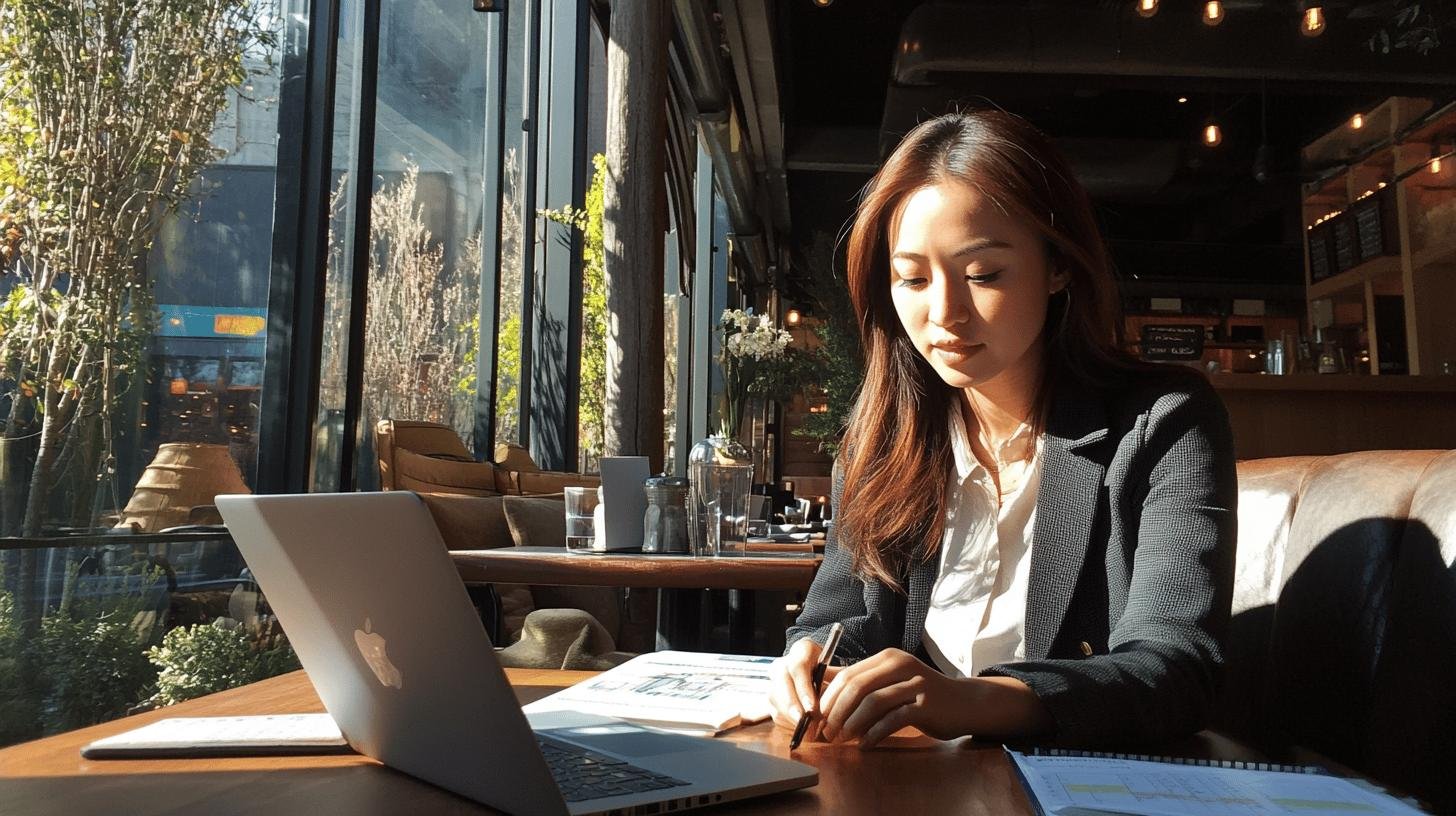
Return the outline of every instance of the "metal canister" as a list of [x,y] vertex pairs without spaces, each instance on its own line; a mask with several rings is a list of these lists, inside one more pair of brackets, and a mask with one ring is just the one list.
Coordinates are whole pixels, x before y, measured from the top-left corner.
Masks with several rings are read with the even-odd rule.
[[647,505],[644,518],[642,551],[650,553],[686,553],[690,551],[688,525],[689,482],[686,478],[670,476],[655,476],[647,479],[644,483]]

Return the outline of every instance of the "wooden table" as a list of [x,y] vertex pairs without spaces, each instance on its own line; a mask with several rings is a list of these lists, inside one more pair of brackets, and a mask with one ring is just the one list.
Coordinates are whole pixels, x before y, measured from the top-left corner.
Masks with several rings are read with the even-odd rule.
[[558,547],[510,547],[450,552],[465,582],[484,582],[652,588],[768,590],[806,591],[823,557],[801,547],[790,551],[715,558],[702,558],[679,555],[618,554],[577,554]]
[[[84,760],[78,752],[85,743],[169,716],[212,716],[323,711],[306,674],[300,671],[168,708],[0,750],[0,810],[8,816],[39,814],[203,814],[266,813],[273,816],[334,814],[472,814],[493,812],[484,807],[381,766],[373,760],[354,754],[327,756],[174,760]],[[716,807],[712,813],[799,814],[988,814],[1016,816],[1033,812],[1000,746],[964,740],[944,744],[907,731],[890,738],[882,749],[862,753],[853,745],[807,744],[793,756],[820,769],[820,785],[803,791]],[[523,704],[590,676],[589,672],[506,670]],[[732,731],[723,737],[748,749],[788,757],[788,732],[764,723]],[[1184,755],[1250,759],[1263,758],[1228,740],[1204,732],[1174,748]]]
[[708,599],[704,590],[729,590],[728,651],[739,653],[752,651],[754,621],[752,592],[759,589],[805,593],[824,557],[810,543],[783,545],[765,543],[744,556],[700,557],[678,555],[570,553],[559,547],[514,547],[450,552],[465,583],[500,583],[583,586],[609,586],[659,589],[657,649],[707,650]]

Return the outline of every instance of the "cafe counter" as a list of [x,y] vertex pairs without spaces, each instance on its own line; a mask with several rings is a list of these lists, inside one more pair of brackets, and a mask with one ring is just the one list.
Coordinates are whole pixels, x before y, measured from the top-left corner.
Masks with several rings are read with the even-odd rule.
[[1456,376],[1377,376],[1300,374],[1278,375],[1223,373],[1209,376],[1228,409],[1234,433],[1236,453],[1239,459],[1300,455],[1317,455],[1379,449],[1456,449]]

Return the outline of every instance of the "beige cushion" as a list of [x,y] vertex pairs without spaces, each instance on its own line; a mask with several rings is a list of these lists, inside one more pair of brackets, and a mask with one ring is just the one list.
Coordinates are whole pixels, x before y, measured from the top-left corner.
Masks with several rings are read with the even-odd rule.
[[[517,546],[565,547],[564,503],[560,497],[533,497],[505,496],[502,502],[512,537]],[[617,632],[621,625],[622,615],[618,589],[608,587],[552,586],[535,585],[531,591],[535,608],[573,608],[588,611],[610,632]],[[593,558],[588,553],[578,556],[585,559]]]
[[[512,546],[514,542],[500,496],[484,497],[446,493],[421,493],[420,497],[430,510],[448,550],[489,549]],[[529,587],[519,584],[496,583],[495,587],[501,602],[502,643],[511,643],[518,637],[526,617],[535,607]]]

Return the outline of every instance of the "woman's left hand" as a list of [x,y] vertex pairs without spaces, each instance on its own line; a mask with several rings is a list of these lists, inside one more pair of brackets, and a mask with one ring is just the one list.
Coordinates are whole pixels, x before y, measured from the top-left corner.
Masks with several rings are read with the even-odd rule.
[[822,713],[821,735],[825,740],[838,741],[859,738],[861,750],[872,748],[886,737],[907,726],[913,726],[936,739],[949,739],[971,733],[963,724],[973,709],[974,681],[949,678],[902,650],[886,649],[839,672],[821,696],[819,709]]

